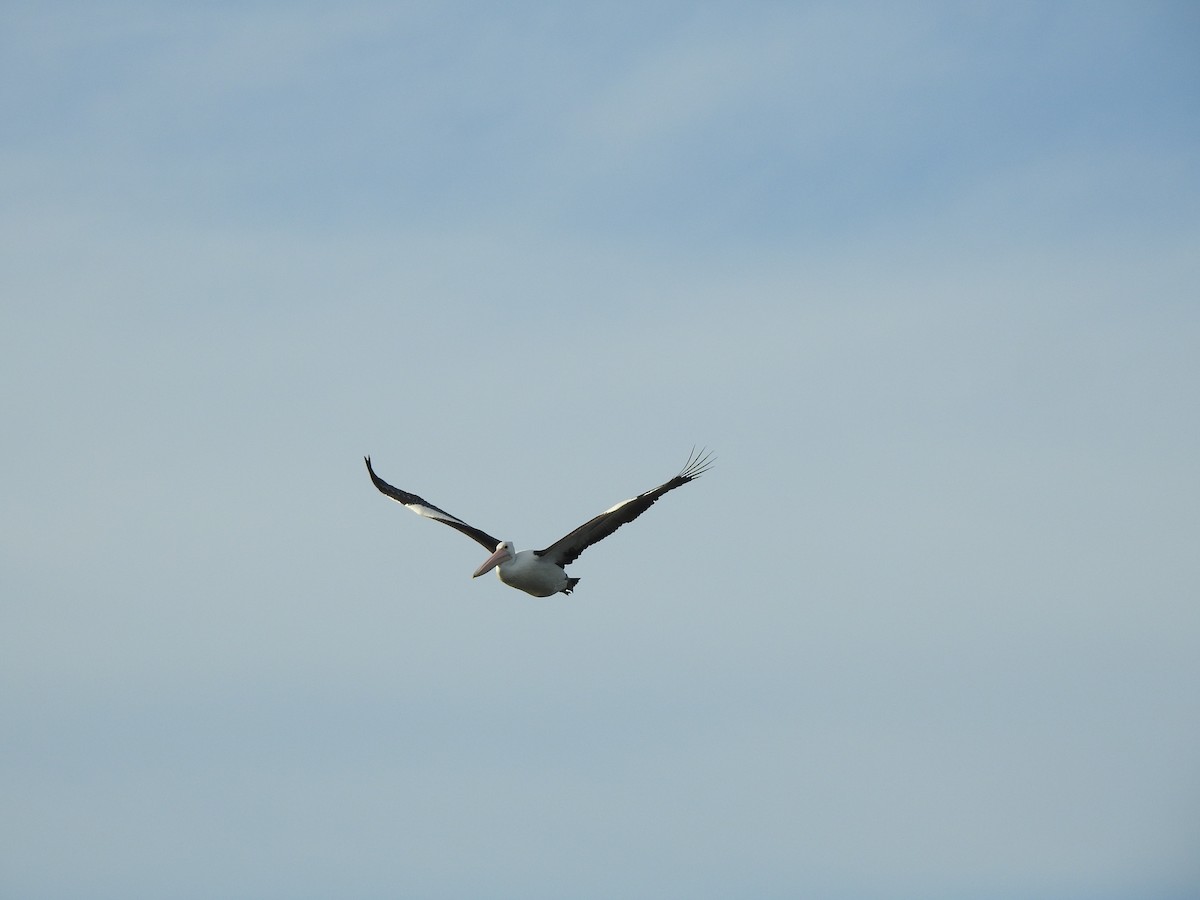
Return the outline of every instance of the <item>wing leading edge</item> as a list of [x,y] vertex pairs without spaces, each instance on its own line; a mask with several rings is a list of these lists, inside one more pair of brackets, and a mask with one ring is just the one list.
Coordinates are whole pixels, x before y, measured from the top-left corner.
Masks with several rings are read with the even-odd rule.
[[414,494],[404,491],[389,484],[379,477],[372,468],[370,457],[366,456],[364,460],[373,483],[380,492],[400,503],[419,515],[441,522],[470,537],[491,552],[502,542],[481,530],[470,525]]
[[575,561],[586,548],[610,535],[623,525],[634,520],[665,494],[697,478],[710,468],[714,460],[711,454],[702,449],[698,452],[693,450],[686,464],[676,476],[655,488],[616,505],[590,520],[543,550],[535,551],[537,556],[546,557],[560,566],[565,566]]

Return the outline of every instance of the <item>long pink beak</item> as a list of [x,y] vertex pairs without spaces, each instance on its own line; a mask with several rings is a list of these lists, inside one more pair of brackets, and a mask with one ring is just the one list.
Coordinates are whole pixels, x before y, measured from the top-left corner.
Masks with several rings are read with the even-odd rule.
[[475,571],[472,577],[478,577],[486,573],[499,564],[507,560],[512,556],[506,547],[500,547]]

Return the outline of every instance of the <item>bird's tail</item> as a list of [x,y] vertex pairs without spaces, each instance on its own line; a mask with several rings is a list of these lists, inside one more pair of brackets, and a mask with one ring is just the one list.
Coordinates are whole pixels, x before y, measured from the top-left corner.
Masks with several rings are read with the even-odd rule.
[[576,585],[581,579],[577,577],[569,577],[567,581],[567,586],[560,591],[565,594],[571,594]]

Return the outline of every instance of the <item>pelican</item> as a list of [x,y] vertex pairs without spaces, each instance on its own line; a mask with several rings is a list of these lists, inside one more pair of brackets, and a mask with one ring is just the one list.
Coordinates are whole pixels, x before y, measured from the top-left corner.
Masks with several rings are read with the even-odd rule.
[[420,515],[443,523],[466,535],[485,547],[491,554],[471,576],[478,577],[495,568],[502,583],[537,597],[548,597],[558,593],[571,594],[580,579],[566,575],[565,566],[575,561],[587,547],[607,537],[623,525],[634,520],[665,494],[699,477],[712,465],[713,459],[709,452],[693,450],[684,466],[677,475],[660,485],[635,497],[618,503],[542,550],[517,550],[511,541],[498,539],[452,515],[416,495],[390,485],[375,473],[369,456],[364,457],[372,482],[379,491]]

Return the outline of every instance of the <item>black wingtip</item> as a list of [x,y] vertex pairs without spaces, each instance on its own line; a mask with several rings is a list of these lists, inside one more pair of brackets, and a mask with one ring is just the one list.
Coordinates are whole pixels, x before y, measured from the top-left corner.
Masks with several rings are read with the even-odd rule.
[[372,465],[370,456],[364,456],[364,461],[371,480],[375,487],[382,492],[386,493],[385,489],[386,485],[375,472]]
[[677,477],[687,481],[697,478],[709,470],[716,460],[715,455],[702,446],[698,452],[694,445],[687,461]]

